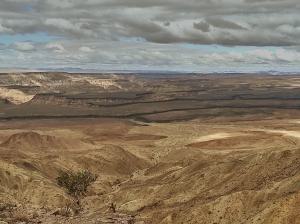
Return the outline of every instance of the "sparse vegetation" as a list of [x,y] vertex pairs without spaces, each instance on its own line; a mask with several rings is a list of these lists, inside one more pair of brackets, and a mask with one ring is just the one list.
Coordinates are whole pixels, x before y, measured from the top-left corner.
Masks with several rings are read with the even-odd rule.
[[98,176],[92,173],[88,170],[83,170],[81,171],[76,171],[78,172],[70,171],[60,171],[59,175],[56,179],[59,186],[64,187],[73,198],[74,199],[72,203],[67,204],[64,208],[57,212],[57,214],[65,216],[69,216],[73,213],[74,214],[78,214],[82,208],[81,206],[80,199],[85,196],[89,185],[94,182],[96,181],[97,177]]
[[67,189],[68,193],[72,196],[77,199],[85,195],[87,191],[88,186],[92,183],[96,181],[97,177],[98,176],[92,173],[88,170],[83,170],[81,171],[76,172],[70,171],[60,171],[58,178],[57,176],[57,181],[58,185]]

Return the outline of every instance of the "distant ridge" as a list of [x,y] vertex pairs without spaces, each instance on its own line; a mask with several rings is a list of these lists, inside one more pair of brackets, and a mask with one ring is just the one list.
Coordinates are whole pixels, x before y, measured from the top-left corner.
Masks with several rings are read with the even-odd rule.
[[144,69],[122,69],[124,70],[116,69],[85,69],[73,67],[53,68],[37,68],[33,69],[27,68],[0,68],[0,73],[18,73],[41,72],[53,72],[76,73],[90,73],[109,74],[113,73],[120,74],[161,74],[165,75],[180,74],[197,74],[201,75],[201,74],[205,75],[214,74],[241,74],[257,75],[261,74],[280,75],[278,74],[285,75],[293,75],[300,74],[300,69],[290,70],[290,71],[279,69],[281,70],[272,69],[274,70],[259,70],[255,71],[255,70],[238,69],[224,70],[216,68],[215,70],[206,71],[186,70],[174,70],[154,69],[150,70]]

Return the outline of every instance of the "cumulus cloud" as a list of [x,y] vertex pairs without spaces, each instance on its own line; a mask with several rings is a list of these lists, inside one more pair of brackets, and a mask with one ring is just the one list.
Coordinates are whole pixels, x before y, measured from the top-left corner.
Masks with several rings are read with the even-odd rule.
[[[185,42],[205,44],[243,45],[260,46],[271,45],[284,46],[300,44],[300,17],[299,13],[300,3],[296,0],[274,1],[240,0],[229,0],[193,1],[167,0],[163,1],[157,0],[151,1],[139,0],[89,0],[85,1],[73,0],[47,0],[43,1],[31,0],[5,0],[1,2],[0,17],[0,33],[16,33],[47,32],[54,35],[61,35],[67,38],[87,38],[97,40],[115,40],[122,37],[143,38],[149,42],[162,43],[170,43]],[[204,37],[193,31],[194,28],[208,34]],[[252,37],[244,41],[245,36]],[[177,28],[172,30],[172,26]]]
[[[1,48],[0,54],[6,51],[5,56],[12,47],[18,54],[19,60],[34,61],[43,60],[47,62],[45,66],[61,64],[61,66],[69,65],[76,66],[98,66],[102,64],[110,65],[147,66],[189,66],[194,67],[206,65],[218,64],[235,66],[245,64],[299,64],[300,34],[300,0],[207,0],[203,1],[193,0],[189,1],[175,0],[85,0],[2,0],[0,10],[0,34],[19,37],[27,34],[34,35],[41,32],[54,39],[45,44],[38,43],[28,40],[16,40],[17,43]],[[222,47],[222,51],[214,49],[215,45]],[[189,45],[188,49],[181,46]],[[243,47],[249,47],[246,52]],[[201,48],[202,44],[208,46]],[[6,59],[2,56],[2,62]],[[212,48],[208,52],[207,48]]]

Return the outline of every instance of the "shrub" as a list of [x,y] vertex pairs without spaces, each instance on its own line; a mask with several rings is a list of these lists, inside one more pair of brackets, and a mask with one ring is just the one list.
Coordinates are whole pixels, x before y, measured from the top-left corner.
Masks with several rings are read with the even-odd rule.
[[88,186],[92,183],[96,181],[97,177],[98,176],[94,174],[87,170],[84,170],[76,172],[70,171],[60,171],[59,175],[56,179],[59,186],[66,188],[69,194],[75,198],[78,198],[85,195],[87,191]]

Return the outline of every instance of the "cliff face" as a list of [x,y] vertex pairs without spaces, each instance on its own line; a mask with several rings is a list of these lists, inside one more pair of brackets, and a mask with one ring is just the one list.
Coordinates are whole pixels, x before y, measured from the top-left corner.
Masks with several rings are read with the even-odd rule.
[[126,78],[122,76],[108,75],[73,74],[63,73],[20,73],[16,74],[12,73],[13,74],[1,74],[0,79],[0,99],[5,100],[13,104],[17,105],[29,102],[36,105],[39,104],[49,104],[86,106],[90,105],[86,102],[89,98],[91,102],[104,102],[110,99],[98,99],[98,94],[110,92],[123,91],[136,87],[140,88],[140,83],[134,79],[130,78],[131,77]]
[[61,95],[55,94],[36,94],[29,103],[34,105],[43,105],[47,104],[54,105],[59,105],[70,106],[74,105],[81,106],[87,106],[85,102],[84,101],[68,99],[67,97]]
[[297,117],[300,106],[300,88],[294,85],[295,76],[274,76],[262,74],[258,76],[242,75],[197,75],[193,74],[183,75],[162,75],[156,74],[138,75],[92,74],[45,73],[26,73],[22,74],[0,74],[0,99],[7,101],[17,106],[6,107],[3,103],[0,117],[8,119],[19,117],[65,117],[70,116],[117,117],[132,118],[146,121],[165,122],[191,119],[200,117],[205,118],[209,117],[232,116],[240,115],[241,119],[248,116],[275,117]]
[[81,74],[59,73],[9,73],[7,74],[0,74],[0,86],[31,87],[38,87],[43,90],[67,90],[64,88],[70,88],[72,89],[80,86],[83,87],[94,87],[100,90],[116,90],[126,88],[126,86],[131,87],[141,85],[134,77],[110,74]]
[[25,103],[31,100],[34,96],[35,95],[30,95],[23,92],[19,90],[4,88],[5,87],[0,87],[0,99],[7,101],[14,104],[20,104]]

